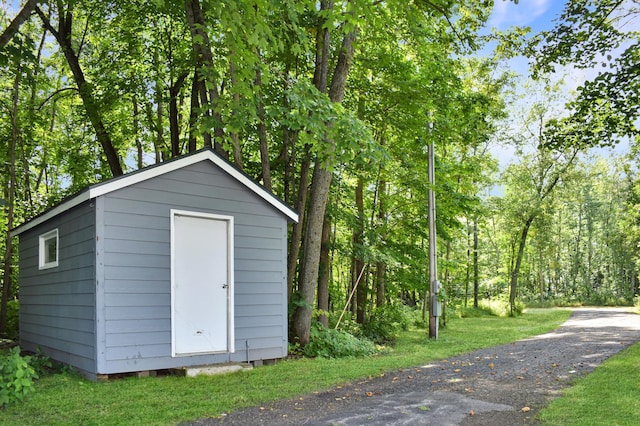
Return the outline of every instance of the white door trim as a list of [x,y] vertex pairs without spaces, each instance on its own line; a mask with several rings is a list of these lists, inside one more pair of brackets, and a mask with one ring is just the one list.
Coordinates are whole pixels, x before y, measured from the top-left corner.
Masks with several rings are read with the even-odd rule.
[[[227,349],[225,352],[235,353],[234,317],[234,217],[230,216],[208,213],[175,209],[171,209],[170,213],[171,263],[171,343],[172,357],[194,355],[196,354],[184,354],[176,352],[176,327],[175,320],[176,316],[174,310],[175,306],[176,288],[176,270],[175,263],[176,259],[175,248],[175,216],[183,216],[223,221],[227,221],[227,286],[226,290],[227,300]],[[210,353],[220,353],[218,352],[207,352]],[[197,354],[206,354],[200,352]]]

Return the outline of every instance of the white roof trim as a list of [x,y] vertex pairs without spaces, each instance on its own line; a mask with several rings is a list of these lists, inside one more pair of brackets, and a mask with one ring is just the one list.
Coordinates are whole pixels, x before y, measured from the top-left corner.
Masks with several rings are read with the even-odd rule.
[[17,227],[9,232],[12,237],[28,230],[84,202],[97,197],[164,174],[205,160],[209,160],[266,201],[294,222],[299,222],[298,214],[265,189],[232,165],[208,149],[160,164],[111,180],[93,185],[86,190],[63,202],[40,216]]
[[76,196],[56,206],[40,216],[17,227],[10,231],[10,236],[13,237],[38,225],[66,211],[90,199],[88,191],[84,191]]

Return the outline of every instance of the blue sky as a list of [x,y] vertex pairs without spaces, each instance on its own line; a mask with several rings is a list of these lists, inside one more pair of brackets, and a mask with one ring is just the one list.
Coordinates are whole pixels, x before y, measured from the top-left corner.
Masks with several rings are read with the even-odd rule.
[[[555,26],[556,22],[564,7],[566,0],[520,0],[518,4],[514,4],[512,0],[495,0],[494,10],[488,22],[488,27],[505,30],[512,26],[531,27],[531,35],[546,30],[550,30]],[[568,95],[586,80],[594,78],[599,70],[579,70],[567,66],[558,78],[563,78],[564,84],[564,92]],[[510,162],[514,160],[514,151],[513,147],[495,146],[491,152],[499,159],[501,167],[505,167]],[[528,60],[524,58],[517,58],[509,61],[509,67],[524,77],[528,74]],[[592,151],[601,155],[622,154],[628,151],[629,143],[623,140],[613,151],[609,149],[596,149]],[[625,30],[639,30],[640,22],[628,21]]]
[[514,4],[512,0],[495,0],[494,10],[489,21],[489,27],[493,27],[504,30],[511,26],[530,26],[533,32],[551,29],[554,24],[553,20],[560,14],[565,3],[565,0],[520,0],[518,4]]
[[[489,29],[493,28],[504,31],[513,26],[530,27],[532,35],[545,30],[550,30],[554,27],[555,21],[562,11],[566,0],[520,0],[517,5],[511,0],[495,0],[494,10],[487,25]],[[511,146],[494,145],[490,151],[498,160],[502,169],[515,160],[515,148]],[[529,69],[528,58],[520,57],[509,60],[508,65],[511,70],[520,74],[525,82]]]
[[[520,0],[517,5],[511,0],[495,0],[494,9],[487,25],[487,29],[494,29],[505,31],[514,26],[532,28],[528,36],[532,36],[539,32],[552,29],[561,13],[567,0]],[[523,57],[510,60],[508,64],[512,70],[524,76],[528,76],[528,59]]]

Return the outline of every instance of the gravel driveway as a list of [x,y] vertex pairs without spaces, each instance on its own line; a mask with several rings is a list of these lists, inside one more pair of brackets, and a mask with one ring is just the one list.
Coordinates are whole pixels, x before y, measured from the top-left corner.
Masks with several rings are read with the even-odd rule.
[[391,371],[378,378],[351,383],[323,392],[278,402],[262,407],[249,408],[232,413],[220,419],[206,419],[191,424],[196,425],[226,424],[231,425],[469,425],[509,426],[523,424],[537,424],[536,415],[551,399],[557,397],[573,378],[590,372],[604,360],[630,345],[640,340],[640,316],[621,308],[581,308],[574,310],[569,320],[555,331],[513,343],[484,349],[414,368]]

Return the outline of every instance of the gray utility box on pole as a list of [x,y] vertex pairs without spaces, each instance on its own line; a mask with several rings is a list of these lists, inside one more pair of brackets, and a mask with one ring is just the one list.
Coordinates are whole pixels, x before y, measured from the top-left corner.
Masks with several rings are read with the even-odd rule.
[[435,280],[433,283],[434,290],[434,294],[432,296],[432,301],[431,299],[432,304],[431,315],[434,317],[438,317],[442,316],[442,305],[440,301],[438,300],[438,296],[440,291],[441,285],[439,281]]
[[442,305],[440,301],[438,301],[437,296],[434,296],[432,302],[432,316],[437,318],[441,316],[442,316]]

